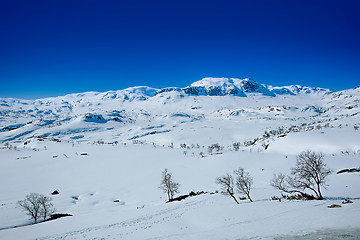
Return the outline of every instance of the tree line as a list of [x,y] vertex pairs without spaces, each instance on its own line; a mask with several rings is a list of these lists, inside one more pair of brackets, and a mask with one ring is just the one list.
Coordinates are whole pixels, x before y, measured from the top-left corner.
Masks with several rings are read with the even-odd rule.
[[[314,199],[323,200],[321,189],[327,187],[326,178],[334,171],[327,167],[322,153],[318,153],[308,150],[297,155],[295,166],[291,170],[291,175],[286,175],[282,173],[275,174],[270,184],[274,188],[289,194],[297,194],[306,199]],[[228,173],[216,178],[215,182],[220,185],[221,193],[230,197],[239,205],[239,202],[235,195],[236,191],[246,197],[242,199],[247,199],[251,202],[254,202],[250,195],[253,184],[253,177],[241,167],[240,167],[232,172],[233,174]],[[55,211],[51,198],[41,194],[35,193],[31,193],[25,197],[25,199],[17,202],[18,206],[37,223],[41,219],[45,222]],[[170,201],[174,199],[175,193],[179,193],[180,184],[174,180],[171,172],[166,167],[163,171],[159,188],[165,193]],[[307,190],[316,195],[307,194]]]
[[[308,150],[297,155],[295,166],[291,170],[291,175],[289,176],[282,173],[274,174],[274,176],[270,183],[271,186],[282,192],[290,194],[298,194],[306,199],[315,199],[322,200],[323,196],[321,190],[322,186],[325,190],[327,186],[326,181],[327,177],[334,171],[329,169],[324,161],[324,154]],[[241,167],[233,171],[233,174],[228,173],[216,178],[215,182],[220,185],[221,193],[230,197],[238,204],[240,203],[235,196],[236,191],[237,192],[243,195],[251,202],[253,202],[250,194],[253,184],[253,179],[249,172],[247,172]],[[167,194],[169,201],[174,198],[174,194],[179,192],[180,184],[173,179],[172,174],[166,168],[162,173],[162,179],[159,187],[163,192]],[[307,194],[306,189],[316,195]]]

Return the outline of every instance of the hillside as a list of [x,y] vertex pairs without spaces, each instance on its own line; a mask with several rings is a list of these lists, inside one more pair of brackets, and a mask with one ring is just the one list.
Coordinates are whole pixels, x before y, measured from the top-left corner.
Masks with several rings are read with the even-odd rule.
[[[360,201],[359,172],[348,172],[337,174],[339,170],[360,168],[360,87],[337,92],[314,87],[293,86],[277,87],[260,84],[250,79],[222,78],[205,78],[184,88],[174,87],[159,89],[148,87],[136,87],[103,93],[89,92],[36,100],[0,99],[0,239],[320,239],[356,239],[360,232]],[[285,200],[279,201],[271,200],[273,196],[281,196],[281,192],[271,187],[270,182],[274,174],[281,172],[289,174],[298,154],[307,149],[324,153],[324,159],[328,167],[333,170],[323,191],[325,200]],[[32,192],[51,196],[58,213],[68,213],[73,216],[31,225],[31,221],[16,203]],[[220,186],[214,181],[217,177],[233,171],[242,166],[253,178],[254,182],[251,194],[254,201],[241,200],[239,206],[230,198],[219,193]],[[166,167],[172,172],[174,179],[180,183],[180,195],[204,191],[201,195],[190,197],[178,202],[166,203],[166,195],[158,188],[161,180],[161,173]],[[327,207],[332,204],[339,204],[342,208],[332,209]],[[350,199],[353,203],[341,204],[346,199]],[[58,190],[60,194],[50,195],[54,190]]]
[[[30,142],[40,136],[69,141],[75,140],[85,142],[97,141],[122,143],[137,140],[158,145],[167,145],[173,142],[177,147],[181,143],[210,144],[221,136],[227,136],[221,142],[228,145],[234,142],[242,142],[259,138],[267,131],[275,130],[280,127],[287,131],[291,128],[298,130],[314,128],[318,125],[327,126],[337,126],[341,124],[351,127],[358,123],[356,119],[359,112],[359,89],[350,90],[333,93],[330,90],[298,86],[278,87],[265,86],[248,79],[205,78],[184,88],[167,88],[159,90],[148,87],[136,87],[123,90],[102,93],[92,92],[77,94],[72,94],[61,97],[35,100],[1,99],[0,142]],[[192,137],[193,133],[197,138],[196,142]]]

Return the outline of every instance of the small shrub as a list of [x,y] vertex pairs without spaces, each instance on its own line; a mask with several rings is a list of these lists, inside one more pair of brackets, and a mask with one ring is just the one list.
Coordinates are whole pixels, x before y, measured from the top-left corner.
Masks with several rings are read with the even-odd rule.
[[328,206],[328,208],[341,208],[341,205],[335,204],[331,204],[333,205]]

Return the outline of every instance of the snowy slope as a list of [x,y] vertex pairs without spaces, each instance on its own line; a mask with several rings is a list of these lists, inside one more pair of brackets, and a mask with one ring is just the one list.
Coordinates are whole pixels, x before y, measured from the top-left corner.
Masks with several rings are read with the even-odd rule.
[[[223,122],[223,127],[237,128],[242,126],[235,124],[229,124],[228,120],[244,123],[257,119],[266,125],[257,129],[262,131],[271,127],[278,118],[284,119],[287,125],[293,124],[295,120],[297,125],[315,117],[321,121],[337,117],[339,112],[347,112],[337,108],[342,108],[343,99],[337,99],[333,100],[331,92],[323,89],[295,86],[275,88],[259,84],[250,79],[222,78],[205,78],[183,89],[177,88],[167,88],[159,90],[147,87],[136,87],[123,90],[102,93],[90,92],[79,94],[72,94],[61,97],[35,100],[1,99],[0,110],[1,114],[0,125],[0,141],[4,142],[15,141],[21,142],[40,135],[53,136],[63,140],[80,139],[88,141],[97,140],[113,142],[113,141],[124,142],[136,139],[149,141],[158,144],[167,144],[181,139],[174,139],[171,133],[186,128],[195,128],[204,134],[197,125],[204,127],[213,125],[213,122]],[[335,101],[336,113],[331,115],[325,113],[329,110],[335,110],[329,103]],[[233,136],[228,142],[247,140],[240,136]],[[96,134],[107,132],[106,139],[100,139]],[[160,141],[156,141],[160,132],[165,137]],[[257,132],[249,134],[249,137],[256,137],[261,133]],[[356,106],[351,112],[359,111]],[[352,102],[357,104],[355,95]],[[148,136],[156,134],[155,138]],[[210,135],[217,134],[210,131]],[[88,132],[84,136],[83,132]]]
[[[240,239],[252,238],[259,239],[272,239],[281,235],[301,234],[330,229],[348,233],[352,228],[360,229],[358,218],[360,211],[359,198],[358,173],[330,176],[329,187],[324,193],[328,200],[320,201],[270,201],[271,197],[280,193],[268,186],[273,174],[280,171],[287,172],[295,161],[295,156],[275,153],[237,152],[233,151],[201,158],[182,154],[182,150],[141,145],[128,146],[93,144],[69,144],[43,141],[37,145],[38,150],[25,149],[17,150],[1,150],[1,181],[11,183],[1,185],[0,227],[9,229],[0,230],[0,239],[120,239]],[[74,216],[35,225],[15,228],[11,227],[32,222],[16,206],[16,202],[30,192],[37,192],[49,195],[56,188],[60,195],[52,196],[55,205],[59,213],[70,213]],[[231,171],[240,165],[252,174],[254,181],[254,187],[251,194],[255,202],[242,201],[238,206],[231,198],[218,194],[209,194],[218,189],[214,178]],[[186,194],[192,191],[205,191],[209,193],[177,202],[165,204],[166,196],[158,188],[162,170],[166,167],[170,169],[175,179],[181,183],[180,194]],[[359,155],[326,154],[327,165],[336,170],[357,166],[359,162]],[[326,207],[334,203],[340,204],[345,197],[354,200],[353,204],[345,205],[340,209],[330,209]],[[80,156],[85,151],[88,156]]]
[[[334,92],[324,89],[298,86],[278,87],[267,86],[248,79],[224,78],[205,78],[184,88],[155,89],[148,87],[137,87],[103,93],[89,92],[36,100],[0,99],[0,220],[0,239],[288,239],[304,236],[299,239],[314,239],[338,236],[346,239],[355,239],[360,233],[360,200],[359,173],[335,174],[340,170],[360,167],[360,88]],[[327,165],[335,172],[329,177],[328,188],[323,190],[326,201],[272,201],[271,197],[281,194],[269,185],[274,173],[284,172],[288,175],[296,160],[296,155],[307,149],[324,152]],[[33,225],[26,215],[17,207],[16,202],[32,192],[48,195],[56,189],[61,193],[52,197],[58,213],[69,213],[73,216]],[[241,166],[252,175],[254,184],[251,194],[254,202],[243,201],[237,206],[232,199],[215,192],[220,188],[215,182],[216,177],[229,173]],[[181,185],[179,194],[187,194],[192,191],[204,191],[207,193],[177,202],[165,204],[166,195],[158,188],[163,168],[168,168]],[[337,209],[328,208],[332,203],[340,204],[345,198],[354,201]],[[209,146],[217,142],[222,150],[209,152]]]

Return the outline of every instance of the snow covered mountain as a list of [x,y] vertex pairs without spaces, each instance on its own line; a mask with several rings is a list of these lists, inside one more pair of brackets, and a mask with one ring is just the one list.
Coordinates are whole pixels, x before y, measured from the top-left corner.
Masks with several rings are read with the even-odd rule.
[[[67,141],[85,141],[126,142],[134,140],[140,140],[162,145],[174,142],[178,144],[185,139],[191,138],[189,134],[198,133],[202,135],[210,134],[221,135],[221,131],[232,131],[231,137],[226,140],[227,145],[235,141],[243,141],[260,136],[265,129],[276,128],[282,125],[289,127],[295,124],[308,124],[315,121],[324,122],[350,115],[357,115],[359,111],[359,89],[348,90],[334,93],[327,89],[297,86],[279,87],[266,86],[249,79],[225,78],[205,78],[184,88],[177,87],[158,89],[147,87],[134,87],[122,90],[101,93],[97,92],[89,92],[35,100],[7,99],[0,99],[0,142],[14,141],[22,143],[40,136],[54,137]],[[259,127],[245,137],[239,131],[247,124],[252,124],[253,119],[260,121]],[[212,124],[221,124],[221,130],[215,133]],[[231,124],[229,120],[241,122],[241,125]],[[181,130],[195,128],[193,132]],[[279,119],[284,121],[280,124],[276,124]],[[205,131],[202,126],[210,126]],[[201,139],[206,142],[211,139]]]
[[[242,239],[358,239],[360,232],[359,214],[360,210],[359,160],[360,152],[360,88],[334,92],[326,89],[298,86],[276,87],[260,84],[250,79],[222,78],[205,78],[184,88],[174,87],[159,89],[147,87],[135,87],[117,91],[100,92],[89,92],[36,100],[0,99],[0,201],[0,239]],[[334,171],[328,178],[327,187],[323,189],[324,201],[306,201],[274,200],[282,194],[270,185],[271,178],[280,172],[288,174],[295,163],[299,153],[307,149],[323,153],[327,166]],[[16,203],[32,192],[41,193],[52,198],[58,213],[68,213],[73,216],[34,224]],[[249,202],[236,192],[240,205],[227,196],[219,194],[219,187],[214,179],[227,173],[231,174],[240,167],[244,168],[253,178],[251,196],[254,202]],[[191,197],[179,202],[166,203],[166,195],[158,188],[164,168],[169,169],[180,186],[180,195],[193,193]],[[337,210],[327,207],[337,203]],[[336,174],[341,169],[346,173]],[[55,189],[58,194],[52,196]]]
[[327,89],[306,87],[298,86],[300,85],[285,87],[277,87],[267,86],[263,84],[260,84],[251,79],[247,78],[243,79],[233,78],[206,78],[193,83],[189,86],[182,89],[173,89],[179,91],[183,91],[189,95],[222,96],[229,95],[245,97],[252,93],[257,93],[266,96],[274,96],[287,94],[290,95],[295,95],[301,93],[312,93],[316,94],[323,93],[330,93],[331,91]]

